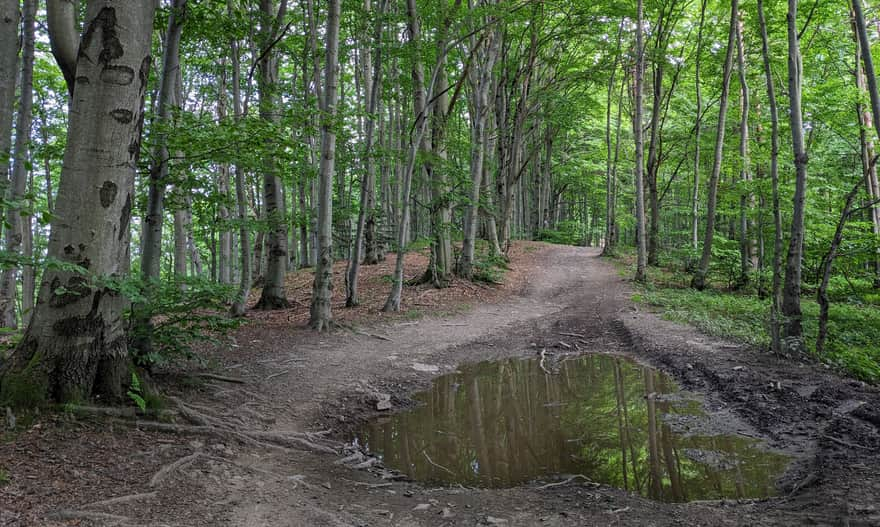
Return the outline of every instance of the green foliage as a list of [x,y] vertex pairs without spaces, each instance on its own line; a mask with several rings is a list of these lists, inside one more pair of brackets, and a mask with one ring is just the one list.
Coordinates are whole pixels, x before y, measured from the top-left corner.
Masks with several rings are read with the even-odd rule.
[[586,240],[584,235],[586,228],[581,222],[573,220],[559,222],[557,229],[547,229],[539,231],[536,236],[539,241],[543,241],[555,244],[582,246],[586,245]]
[[181,281],[152,283],[147,287],[140,287],[141,292],[129,314],[129,318],[134,322],[138,320],[150,320],[152,325],[133,324],[129,335],[133,343],[149,342],[145,352],[137,346],[132,346],[135,350],[135,361],[138,366],[153,367],[177,360],[200,360],[193,347],[202,342],[216,343],[218,338],[243,324],[242,319],[230,318],[227,314],[227,305],[234,297],[236,288],[218,284],[202,279],[189,279]]
[[4,486],[10,483],[11,479],[9,472],[5,469],[1,467],[0,468],[0,486]]
[[[700,292],[689,289],[659,288],[647,288],[644,293],[644,302],[663,308],[663,316],[669,320],[692,324],[706,333],[721,337],[730,338],[757,347],[769,348],[769,302],[753,296],[708,291]],[[829,315],[829,337],[826,354],[818,359],[842,369],[858,378],[873,382],[880,382],[880,309],[846,304],[832,304]],[[803,301],[805,339],[809,347],[814,343],[818,327],[818,305],[812,301]]]
[[147,407],[147,403],[143,396],[141,384],[136,372],[131,372],[131,381],[129,389],[127,392],[128,397],[143,411],[145,411]]

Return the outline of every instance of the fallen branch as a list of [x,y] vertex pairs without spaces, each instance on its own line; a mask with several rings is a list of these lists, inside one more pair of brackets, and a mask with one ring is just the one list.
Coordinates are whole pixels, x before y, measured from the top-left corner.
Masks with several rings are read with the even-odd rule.
[[560,333],[557,333],[562,336],[566,336],[576,338],[584,338],[585,336],[586,335],[575,333],[569,333],[564,332]]
[[549,375],[553,374],[544,366],[544,364],[546,357],[546,349],[542,349],[540,353],[540,360],[539,365],[542,370],[548,375]]
[[84,508],[93,508],[110,506],[134,502],[144,500],[154,499],[157,495],[157,492],[149,492],[147,493],[131,494],[129,495],[112,498],[91,503],[84,506]]
[[196,461],[202,454],[201,452],[195,452],[163,467],[150,479],[149,484],[151,488],[155,487],[161,483],[176,470],[187,467]]

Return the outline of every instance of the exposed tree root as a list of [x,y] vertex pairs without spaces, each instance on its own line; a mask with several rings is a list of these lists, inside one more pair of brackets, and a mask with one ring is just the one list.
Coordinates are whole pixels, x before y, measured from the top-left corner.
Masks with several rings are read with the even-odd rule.
[[83,520],[118,523],[131,521],[128,517],[105,513],[89,511],[62,509],[53,512],[47,515],[49,519],[62,521],[69,520]]
[[157,491],[144,493],[134,494],[112,498],[91,503],[84,506],[84,508],[95,508],[111,506],[145,500],[154,499],[157,495]]
[[175,471],[188,466],[195,462],[198,458],[202,456],[202,452],[196,452],[194,453],[179,459],[163,467],[150,479],[149,484],[151,488],[155,487],[161,483]]

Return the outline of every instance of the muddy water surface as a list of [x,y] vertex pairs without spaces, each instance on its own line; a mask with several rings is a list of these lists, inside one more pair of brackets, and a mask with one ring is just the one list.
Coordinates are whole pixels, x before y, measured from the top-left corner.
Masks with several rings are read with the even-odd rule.
[[536,360],[511,360],[473,364],[436,379],[431,389],[417,395],[420,406],[370,423],[359,431],[355,439],[383,460],[384,464],[424,483],[500,488],[520,485],[536,479],[548,480],[578,475],[662,501],[682,501],[723,498],[758,498],[774,495],[774,481],[786,467],[788,459],[750,438],[734,435],[707,435],[707,421],[698,400],[681,393],[672,379],[658,371],[613,355],[587,355],[542,365]]

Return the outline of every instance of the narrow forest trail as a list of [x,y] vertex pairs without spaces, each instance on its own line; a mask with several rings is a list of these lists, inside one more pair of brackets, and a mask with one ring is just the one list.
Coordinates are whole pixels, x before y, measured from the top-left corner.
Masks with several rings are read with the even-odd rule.
[[[15,450],[50,452],[49,459],[90,459],[66,472],[53,474],[50,485],[25,488],[13,485],[6,495],[42,493],[33,514],[43,519],[39,525],[308,526],[455,526],[496,525],[524,526],[646,525],[880,525],[877,497],[880,493],[880,392],[875,388],[837,376],[818,366],[780,360],[765,353],[700,335],[691,328],[670,323],[631,304],[632,286],[594,249],[554,246],[534,251],[534,277],[515,294],[454,316],[424,318],[319,334],[278,324],[250,324],[235,334],[235,345],[217,356],[218,373],[248,380],[246,385],[209,381],[178,393],[192,407],[256,433],[324,432],[317,442],[341,447],[334,454],[296,446],[281,450],[231,436],[196,436],[140,431],[88,421],[54,424],[34,433],[48,436],[42,443],[7,447]],[[394,410],[412,404],[412,394],[429,386],[432,378],[468,363],[505,358],[534,357],[542,349],[561,351],[560,340],[585,352],[621,355],[668,373],[689,393],[700,398],[707,413],[706,431],[761,439],[769,447],[794,459],[777,484],[779,498],[663,504],[614,488],[572,482],[544,488],[537,482],[510,489],[432,488],[415,482],[381,479],[388,473],[379,466],[352,467],[358,462],[340,463],[353,450],[341,448],[357,425],[382,413],[375,410],[376,401],[389,397]],[[99,467],[106,470],[98,484],[87,483]],[[81,511],[67,516],[49,513],[60,508]],[[119,496],[122,500],[82,505]],[[25,470],[13,465],[14,477]]]

